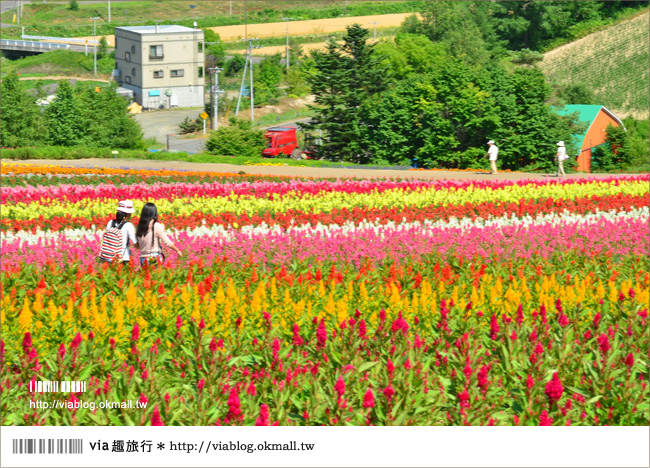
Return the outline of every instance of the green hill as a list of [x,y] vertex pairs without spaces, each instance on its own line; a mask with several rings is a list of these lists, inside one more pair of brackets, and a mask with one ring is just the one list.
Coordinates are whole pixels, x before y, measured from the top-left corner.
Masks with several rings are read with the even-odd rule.
[[600,104],[604,105],[622,117],[631,116],[640,119],[647,119],[649,115],[650,93],[650,72],[649,68],[650,54],[649,32],[650,28],[650,17],[647,11],[637,17],[624,21],[605,30],[591,34],[579,40],[550,51],[546,53],[540,67],[550,81],[559,84],[570,84],[585,83],[593,90]]

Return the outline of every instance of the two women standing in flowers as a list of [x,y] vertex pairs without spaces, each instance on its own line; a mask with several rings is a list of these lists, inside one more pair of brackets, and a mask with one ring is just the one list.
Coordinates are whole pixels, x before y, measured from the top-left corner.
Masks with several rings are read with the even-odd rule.
[[[122,232],[122,246],[120,259],[125,263],[129,262],[130,258],[129,242],[140,249],[140,266],[154,262],[160,264],[164,262],[165,256],[162,249],[162,243],[180,256],[181,252],[168,237],[162,224],[158,223],[158,214],[156,205],[152,203],[146,203],[142,209],[138,224],[136,228],[129,222],[131,214],[135,212],[132,201],[126,200],[118,202],[116,219],[108,222],[107,229],[116,227]],[[100,255],[100,259],[106,262],[112,261],[104,259]]]

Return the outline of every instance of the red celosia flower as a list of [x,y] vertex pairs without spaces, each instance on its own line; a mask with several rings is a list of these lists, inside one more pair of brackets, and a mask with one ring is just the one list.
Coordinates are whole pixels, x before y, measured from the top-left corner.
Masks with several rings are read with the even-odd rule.
[[82,340],[82,338],[80,332],[78,332],[72,341],[70,347],[72,350],[76,350],[79,346]]
[[364,396],[363,403],[363,407],[366,408],[373,408],[375,404],[374,394],[370,388],[369,387]]
[[544,348],[541,342],[542,341],[538,341],[534,350],[535,353],[539,355],[540,355],[544,352]]
[[483,365],[477,375],[478,383],[479,388],[483,388],[487,386],[488,380],[487,376],[488,372],[488,367],[484,365]]
[[157,404],[154,408],[152,415],[151,422],[151,426],[164,426],[164,424],[161,418],[160,412],[159,411],[158,406]]
[[460,402],[460,406],[463,407],[469,407],[469,395],[466,389],[464,391],[457,395]]
[[518,307],[516,319],[516,322],[520,327],[524,320],[523,309],[521,302]]
[[176,326],[179,331],[182,326],[183,322],[183,321],[181,316],[179,315],[178,314],[176,321]]
[[264,404],[262,404],[260,408],[260,414],[255,423],[255,426],[269,426],[270,421],[269,420],[269,413],[270,413],[268,405]]
[[209,344],[209,350],[213,353],[215,353],[217,349],[217,343],[214,337],[213,336]]
[[560,326],[565,327],[570,324],[567,316],[563,314],[560,314],[558,318],[558,324],[559,322]]
[[170,394],[168,393],[166,393],[164,397],[164,399],[167,405],[168,403],[169,405],[170,398]]
[[384,395],[390,400],[391,400],[395,393],[395,390],[391,387],[393,386],[389,385],[383,391]]
[[626,366],[631,367],[629,368],[633,367],[635,361],[633,353],[630,353],[626,356],[625,361]]
[[58,354],[61,359],[65,358],[66,350],[65,346],[62,342],[59,348],[58,353]]
[[300,336],[299,331],[300,333],[300,328],[298,324],[294,323],[293,331],[293,335],[292,342],[294,346],[298,347],[302,345],[304,341]]
[[558,372],[555,372],[552,379],[546,385],[545,389],[545,393],[551,402],[555,402],[559,401],[563,394],[564,388],[558,376]]
[[229,398],[227,402],[229,406],[229,408],[227,416],[229,420],[238,420],[242,418],[241,403],[238,394],[237,388],[233,387],[230,394]]
[[204,319],[202,318],[198,326],[200,330],[202,330],[206,327]]
[[598,344],[600,349],[603,354],[607,352],[607,351],[611,349],[611,344],[610,346],[609,338],[606,333],[602,333],[597,339]]
[[549,417],[547,412],[545,409],[540,415],[539,427],[540,426],[551,426],[553,422],[553,419]]
[[490,330],[490,338],[494,340],[496,340],[498,336],[500,329],[498,322],[498,320],[495,313],[495,315],[493,315],[491,319]]
[[25,354],[29,354],[31,350],[33,343],[32,345],[32,340],[30,332],[26,332],[24,336],[22,346],[23,344],[23,349]]
[[358,336],[363,339],[367,338],[366,337],[366,334],[367,332],[365,320],[361,319],[359,322],[358,331]]
[[345,384],[342,378],[342,376],[340,376],[337,381],[334,387],[335,390],[340,398],[342,397],[345,391]]
[[598,328],[599,323],[602,317],[600,313],[598,313],[594,316],[593,320],[593,324],[595,328]]
[[532,389],[532,388],[534,385],[534,380],[531,375],[527,375],[526,384],[528,388],[528,389]]
[[133,327],[132,332],[131,339],[132,341],[136,341],[139,339],[140,333],[140,329],[138,323],[136,322]]
[[202,378],[198,381],[197,386],[198,390],[200,393],[203,389],[205,384],[205,380],[206,379]]
[[317,346],[322,349],[325,345],[327,341],[327,331],[324,323],[324,319],[321,319],[316,333],[317,341]]
[[141,396],[138,401],[141,405],[148,403],[148,399],[143,392],[142,394],[141,392]]

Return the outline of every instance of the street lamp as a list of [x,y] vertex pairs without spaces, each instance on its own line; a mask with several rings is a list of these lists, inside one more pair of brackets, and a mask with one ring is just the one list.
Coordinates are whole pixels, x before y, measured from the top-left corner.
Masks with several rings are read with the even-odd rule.
[[108,22],[111,23],[111,4],[110,0],[108,0]]
[[98,74],[97,73],[97,51],[96,30],[96,20],[101,19],[98,17],[94,17],[90,19],[94,20],[93,21],[93,26],[94,46],[94,75]]
[[295,18],[283,17],[282,20],[286,21],[286,67],[288,71],[290,63],[289,52],[289,34],[288,23],[289,21],[294,19]]

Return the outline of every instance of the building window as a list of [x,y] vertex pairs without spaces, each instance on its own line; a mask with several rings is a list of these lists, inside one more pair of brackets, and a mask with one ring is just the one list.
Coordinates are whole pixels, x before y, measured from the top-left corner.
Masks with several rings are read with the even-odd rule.
[[198,53],[203,53],[203,43],[204,42],[200,41],[198,43]]
[[199,78],[203,78],[203,67],[201,66],[199,67],[198,68],[198,76]]
[[154,78],[163,78],[164,74],[164,71],[162,70],[154,70],[153,75]]
[[125,75],[125,82],[128,84],[132,83],[131,82],[131,77],[127,75],[126,77]]
[[170,76],[173,77],[183,77],[184,75],[184,70],[182,69],[178,69],[176,70],[171,70],[170,72]]
[[136,70],[134,67],[131,72],[131,74],[134,78],[136,75]]
[[125,52],[125,59],[128,63],[129,62],[131,61],[131,54],[129,52]]
[[135,45],[132,45],[131,47],[131,51],[134,55],[136,53],[136,49]]
[[164,58],[163,51],[163,46],[161,45],[151,45],[150,48],[150,59],[160,59]]

